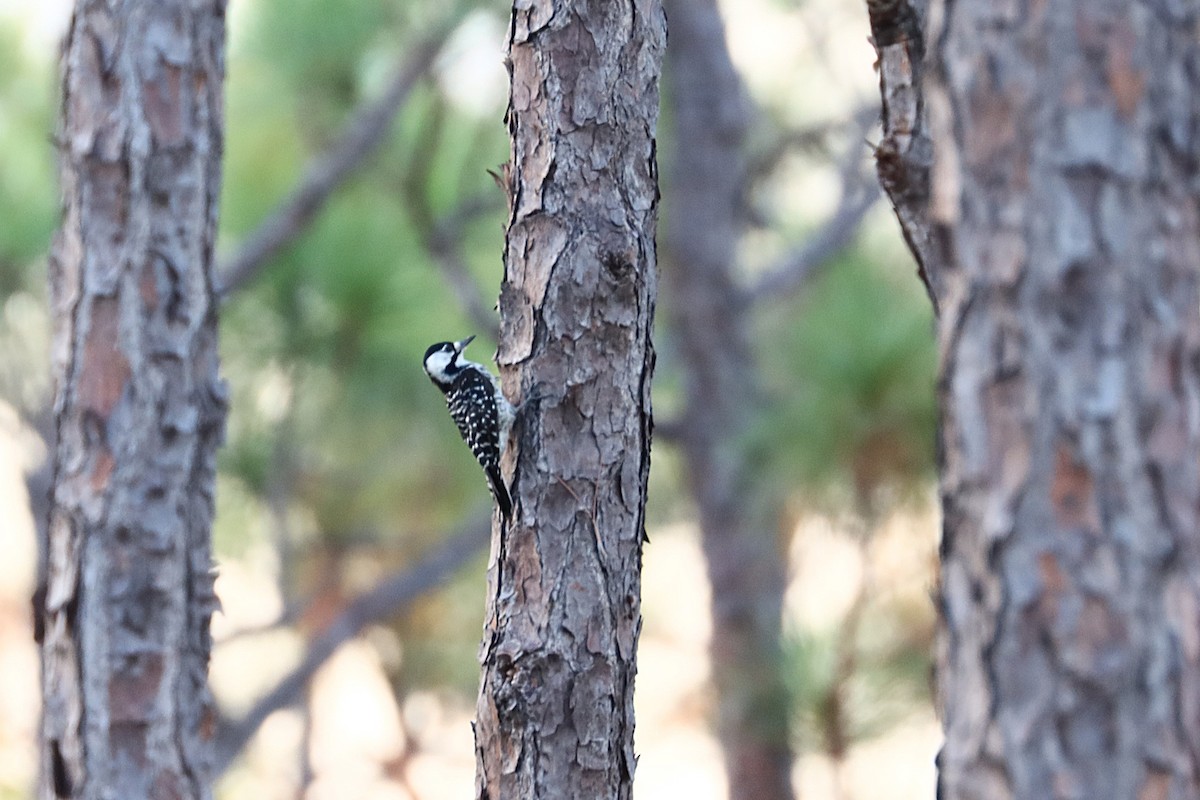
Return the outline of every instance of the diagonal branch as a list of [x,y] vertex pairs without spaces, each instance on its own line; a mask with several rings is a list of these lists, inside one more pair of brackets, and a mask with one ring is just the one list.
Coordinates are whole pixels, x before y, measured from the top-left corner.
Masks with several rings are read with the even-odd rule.
[[421,596],[442,584],[460,568],[483,550],[489,539],[490,521],[480,518],[440,545],[409,569],[384,580],[378,586],[355,599],[324,631],[312,640],[301,663],[258,702],[242,719],[222,725],[216,737],[213,776],[220,775],[227,769],[270,715],[299,701],[308,682],[341,645],[349,641],[367,626],[391,616]]
[[822,121],[801,127],[791,127],[779,132],[774,139],[756,153],[748,157],[746,171],[747,183],[754,185],[775,174],[783,160],[794,153],[799,152],[830,159],[833,148],[833,142],[848,129],[858,132],[859,138],[879,121],[879,108],[874,104],[858,107],[846,118]]
[[465,200],[452,212],[439,218],[431,227],[417,229],[424,244],[442,275],[477,330],[489,336],[495,341],[499,341],[499,327],[496,313],[486,303],[478,285],[467,264],[460,244],[464,227],[479,216],[501,207],[501,201],[497,195],[481,195]]
[[478,333],[485,334],[494,341],[499,341],[499,326],[496,312],[487,302],[471,272],[463,253],[462,242],[465,228],[478,217],[500,207],[500,193],[467,197],[453,211],[439,216],[430,203],[431,166],[436,162],[436,150],[441,141],[445,118],[443,105],[439,102],[434,105],[429,123],[421,131],[399,186],[399,197],[405,205],[421,243]]
[[441,30],[418,43],[400,66],[386,89],[381,95],[358,110],[329,150],[309,166],[299,185],[247,238],[237,253],[220,267],[218,292],[222,300],[254,279],[269,260],[304,230],[322,209],[332,194],[383,142],[399,109],[405,104],[418,81],[427,74],[449,31]]
[[[791,294],[803,287],[815,271],[849,245],[859,230],[862,220],[880,197],[878,186],[863,173],[860,154],[856,147],[852,147],[840,170],[842,190],[840,202],[828,220],[795,249],[783,256],[776,265],[766,270],[746,291],[747,301],[752,304]],[[855,121],[861,135],[865,136],[868,128],[875,123],[875,117],[857,114]]]
[[864,217],[880,197],[878,188],[865,188],[860,192],[847,192],[830,218],[798,247],[781,259],[779,263],[765,272],[746,292],[751,304],[791,294],[801,288],[816,270],[848,246],[856,234]]

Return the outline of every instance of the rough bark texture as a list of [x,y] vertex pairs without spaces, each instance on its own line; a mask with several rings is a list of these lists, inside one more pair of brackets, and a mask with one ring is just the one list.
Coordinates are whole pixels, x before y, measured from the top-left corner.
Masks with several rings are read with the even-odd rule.
[[922,87],[925,51],[922,23],[926,15],[927,0],[867,0],[873,42],[878,56],[877,68],[880,76],[883,137],[875,153],[880,183],[891,201],[905,239],[916,260],[919,275],[933,304],[935,314],[939,309],[939,264],[944,259],[941,232],[931,221],[930,208],[933,150],[928,109]]
[[1017,798],[1178,799],[1200,797],[1200,350],[1200,197],[1197,189],[1200,116],[1196,3],[1078,0],[1027,5],[990,0],[958,0],[933,10],[945,29],[927,32],[938,67],[928,88],[936,144],[929,220],[946,231],[946,260],[939,278],[944,522],[938,686],[947,739],[940,758],[939,797],[949,800]]
[[743,421],[755,399],[756,378],[747,336],[748,300],[734,279],[745,175],[743,144],[750,108],[728,53],[721,16],[714,0],[666,0],[671,36],[667,54],[670,85],[667,100],[675,135],[669,162],[666,225],[664,232],[665,277],[685,380],[685,402],[677,427],[691,496],[696,504],[712,592],[712,677],[716,693],[718,733],[724,750],[730,798],[768,800],[792,797],[786,694],[779,671],[778,644],[786,579],[785,564],[775,532],[755,523],[753,479],[742,448]]
[[224,25],[224,0],[135,0],[106,4],[78,0],[64,53],[61,147],[64,217],[51,257],[57,440],[44,613],[42,771],[41,798],[203,798],[211,796],[207,775],[208,743],[214,716],[207,685],[210,615],[215,606],[210,548],[215,450],[221,437],[226,404],[224,387],[217,377],[217,336],[211,266],[220,178]]
[[505,250],[506,274],[500,297],[502,332],[498,359],[507,393],[516,400],[536,392],[545,396],[520,419],[504,465],[516,508],[508,531],[495,530],[476,729],[477,795],[481,798],[630,798],[635,760],[633,744],[633,685],[640,616],[640,566],[650,439],[651,328],[656,292],[655,224],[657,201],[655,146],[660,64],[665,41],[665,19],[658,0],[618,4],[594,0],[523,0],[514,5],[509,40],[512,93],[507,118],[513,145],[507,177],[511,207]]

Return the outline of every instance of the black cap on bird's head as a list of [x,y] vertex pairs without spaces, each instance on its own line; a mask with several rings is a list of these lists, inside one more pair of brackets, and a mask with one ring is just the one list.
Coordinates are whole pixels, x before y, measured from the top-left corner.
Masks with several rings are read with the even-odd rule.
[[443,389],[448,387],[462,370],[464,365],[459,363],[459,359],[463,351],[473,340],[476,336],[472,335],[456,342],[447,341],[434,344],[427,349],[423,361],[423,366],[427,374],[434,383]]

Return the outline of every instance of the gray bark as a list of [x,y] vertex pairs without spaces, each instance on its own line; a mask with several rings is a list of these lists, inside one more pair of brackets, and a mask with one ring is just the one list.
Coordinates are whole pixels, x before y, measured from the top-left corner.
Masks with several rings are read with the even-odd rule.
[[923,77],[926,70],[924,38],[922,28],[927,9],[927,0],[867,0],[873,42],[877,52],[882,104],[881,113],[884,135],[875,152],[879,181],[891,201],[905,239],[916,261],[919,274],[937,314],[939,308],[940,263],[945,259],[942,232],[930,216],[931,180],[933,153],[928,106],[923,90]]
[[514,4],[508,50],[512,92],[507,117],[513,147],[506,177],[510,207],[505,253],[506,276],[501,292],[500,372],[509,398],[545,395],[520,419],[504,465],[516,508],[508,531],[494,530],[476,731],[478,798],[630,798],[635,760],[633,744],[633,684],[640,627],[640,573],[651,426],[650,391],[653,357],[650,337],[657,283],[654,235],[657,204],[655,149],[660,64],[665,43],[665,20],[658,0],[628,3],[536,0]]
[[951,800],[1006,798],[1192,798],[1200,796],[1200,580],[1200,199],[1197,188],[1200,117],[1196,4],[1074,0],[1031,7],[981,0],[959,0],[931,9],[931,19],[946,19],[945,29],[927,31],[936,67],[926,88],[935,147],[927,207],[930,227],[945,231],[945,255],[936,284],[940,305],[943,532],[938,690],[947,740],[940,758],[939,797]]
[[207,685],[210,616],[215,606],[210,542],[215,454],[223,429],[227,392],[217,376],[217,334],[211,264],[221,177],[224,0],[132,0],[114,5],[79,1],[63,55],[63,100],[60,135],[64,216],[51,256],[50,290],[55,327],[54,349],[56,444],[43,615],[43,687],[45,703],[41,747],[41,798],[209,798],[208,743],[215,717]]
[[667,223],[664,230],[665,280],[685,378],[685,402],[676,427],[690,494],[696,504],[711,588],[712,636],[710,645],[719,737],[724,751],[730,799],[768,800],[792,797],[786,693],[779,671],[778,649],[786,578],[782,548],[775,531],[757,522],[753,475],[741,442],[748,408],[754,404],[757,379],[748,342],[749,301],[734,279],[746,169],[743,142],[751,109],[728,53],[722,21],[715,0],[666,0],[672,33],[667,53],[670,83],[667,99],[675,134],[668,170]]

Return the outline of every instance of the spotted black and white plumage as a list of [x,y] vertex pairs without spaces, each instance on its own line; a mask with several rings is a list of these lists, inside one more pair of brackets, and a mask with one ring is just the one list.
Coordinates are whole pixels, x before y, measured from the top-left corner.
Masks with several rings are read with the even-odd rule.
[[513,504],[500,472],[500,458],[506,445],[509,431],[515,417],[515,409],[503,395],[497,378],[485,366],[463,359],[462,352],[475,336],[471,336],[458,342],[442,342],[429,347],[424,358],[424,369],[434,384],[444,393],[450,413],[462,437],[483,469],[503,519],[508,521]]

